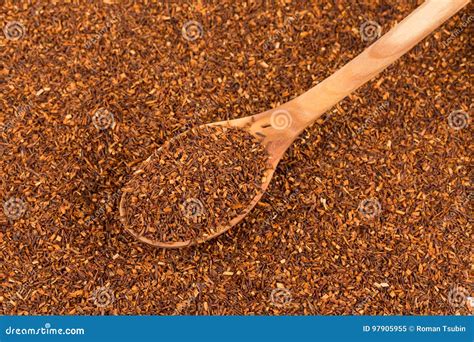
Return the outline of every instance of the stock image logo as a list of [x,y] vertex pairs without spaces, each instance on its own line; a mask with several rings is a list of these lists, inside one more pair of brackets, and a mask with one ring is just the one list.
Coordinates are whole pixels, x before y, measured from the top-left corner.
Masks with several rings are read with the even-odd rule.
[[375,198],[370,198],[368,199],[364,199],[359,205],[358,209],[362,216],[369,219],[372,219],[378,216],[381,212],[381,203]]
[[181,208],[182,214],[186,220],[191,221],[195,223],[199,223],[200,222],[204,219],[205,211],[204,205],[199,199],[195,198],[189,198],[191,199],[187,199],[182,205]]
[[3,331],[8,337],[9,335],[16,336],[27,336],[34,335],[38,336],[49,335],[47,336],[54,335],[85,335],[86,332],[84,328],[68,328],[70,327],[63,328],[59,328],[53,327],[51,323],[48,322],[43,325],[45,326],[35,327],[32,324],[28,327],[23,327],[25,326],[19,327],[9,326]]
[[381,27],[378,23],[374,21],[369,20],[363,23],[362,23],[359,30],[362,41],[369,43],[373,42],[381,36],[381,31],[382,33]]
[[16,220],[20,218],[25,214],[26,210],[27,207],[25,202],[20,198],[14,197],[10,197],[5,203],[4,201],[3,208],[4,214],[9,218],[13,220]]
[[278,130],[283,130],[288,128],[292,125],[293,119],[289,111],[282,109],[278,109],[280,110],[275,110],[272,114],[270,118],[270,123],[272,127]]
[[448,293],[448,302],[451,306],[455,308],[459,308],[465,306],[468,300],[469,295],[469,291],[465,288],[461,286],[455,285],[457,286],[452,287]]
[[114,303],[114,299],[115,300],[113,291],[108,287],[101,286],[101,287],[96,288],[95,290],[92,294],[91,298],[96,306],[100,308],[105,308],[110,306]]
[[94,114],[92,118],[92,121],[95,127],[100,130],[105,130],[114,126],[115,122],[113,113],[108,110],[104,108],[99,108]]
[[452,112],[451,112],[448,117],[448,123],[451,128],[455,130],[460,130],[468,126],[470,119],[468,113],[462,110],[456,110]]
[[291,303],[292,299],[292,297],[291,293],[288,289],[284,288],[276,288],[274,289],[273,289],[270,295],[270,301],[272,305],[281,308],[287,306]]
[[11,21],[6,24],[3,29],[4,34],[6,39],[14,41],[22,39],[24,37],[26,30],[25,26],[21,23],[17,21]]
[[192,20],[187,22],[183,25],[181,32],[183,37],[183,38],[191,42],[192,42],[201,38],[202,38],[203,34],[203,29],[202,24],[196,21]]

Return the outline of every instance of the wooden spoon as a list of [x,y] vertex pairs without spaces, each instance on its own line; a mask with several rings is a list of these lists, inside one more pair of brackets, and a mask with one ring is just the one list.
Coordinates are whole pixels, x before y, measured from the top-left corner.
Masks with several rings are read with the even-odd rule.
[[[158,247],[169,248],[176,248],[188,246],[203,242],[213,238],[225,232],[242,220],[258,202],[267,188],[278,164],[287,149],[304,129],[309,126],[329,109],[355,90],[373,78],[404,54],[467,4],[470,0],[427,0],[407,17],[346,65],[317,85],[303,94],[284,104],[274,109],[254,115],[233,120],[211,123],[207,125],[226,125],[244,128],[257,137],[265,136],[263,143],[269,153],[271,166],[266,175],[266,180],[261,189],[241,215],[234,217],[229,224],[213,234],[194,240],[170,242],[157,242],[140,235],[126,226],[126,220],[125,191],[122,195],[119,208],[122,221],[129,232],[141,241]],[[144,163],[149,162],[149,158]]]

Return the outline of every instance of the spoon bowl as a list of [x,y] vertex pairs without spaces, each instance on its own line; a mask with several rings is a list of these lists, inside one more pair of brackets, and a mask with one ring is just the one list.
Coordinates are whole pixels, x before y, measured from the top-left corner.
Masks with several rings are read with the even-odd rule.
[[[206,235],[200,238],[190,240],[182,241],[165,242],[152,240],[138,233],[127,225],[127,213],[126,196],[132,189],[126,186],[122,189],[122,193],[119,205],[119,209],[120,217],[127,231],[138,240],[153,246],[164,248],[178,248],[190,246],[210,240],[224,233],[237,224],[248,214],[260,200],[268,187],[274,174],[276,168],[285,151],[297,136],[280,134],[271,124],[272,113],[276,112],[282,115],[288,115],[287,111],[283,109],[276,111],[269,111],[252,116],[202,125],[201,127],[208,126],[215,126],[236,127],[247,131],[258,139],[265,148],[268,154],[268,167],[264,173],[264,179],[257,193],[248,204],[242,213],[232,218],[228,224],[219,228],[215,233]],[[152,160],[152,155],[148,159],[143,162],[134,173],[134,175],[142,173],[146,165]],[[184,132],[172,139],[175,139],[186,134],[186,132]],[[157,150],[158,154],[162,147]]]

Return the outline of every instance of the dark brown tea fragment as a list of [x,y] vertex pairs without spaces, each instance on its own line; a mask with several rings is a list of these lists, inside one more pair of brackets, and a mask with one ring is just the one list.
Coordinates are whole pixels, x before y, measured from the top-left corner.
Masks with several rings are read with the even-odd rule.
[[133,234],[158,242],[176,242],[200,239],[213,234],[228,226],[232,219],[242,214],[261,189],[264,178],[269,166],[267,150],[250,132],[240,128],[219,126],[202,126],[188,131],[165,143],[135,174],[125,187],[122,203],[125,212],[124,223]]

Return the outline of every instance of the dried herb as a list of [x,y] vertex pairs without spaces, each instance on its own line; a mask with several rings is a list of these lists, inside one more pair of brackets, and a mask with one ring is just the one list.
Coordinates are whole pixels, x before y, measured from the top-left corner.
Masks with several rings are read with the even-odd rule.
[[421,1],[203,1],[190,4],[183,1],[86,1],[56,4],[46,1],[20,1],[0,0],[0,314],[349,314],[469,314],[468,297],[472,297],[472,211],[473,191],[472,152],[474,148],[472,90],[472,3],[374,80],[343,101],[303,133],[281,161],[263,198],[241,223],[218,238],[197,246],[178,250],[165,250],[144,245],[124,230],[118,211],[120,192],[136,167],[168,140],[194,126],[259,113],[291,99],[327,77],[414,10]]
[[175,242],[202,239],[214,234],[227,227],[231,220],[242,213],[260,191],[268,166],[268,154],[264,146],[252,135],[244,129],[234,127],[214,126],[204,126],[189,130],[168,142],[147,160],[124,189],[125,196],[122,204],[126,212],[125,225],[136,234],[157,242]]

